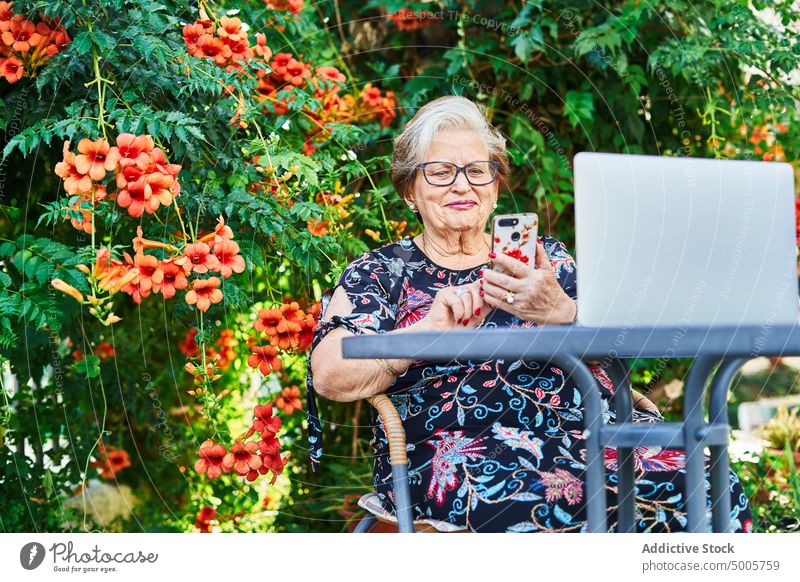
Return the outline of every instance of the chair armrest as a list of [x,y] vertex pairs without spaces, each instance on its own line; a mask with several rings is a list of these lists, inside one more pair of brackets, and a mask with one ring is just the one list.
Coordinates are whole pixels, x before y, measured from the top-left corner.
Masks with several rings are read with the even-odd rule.
[[407,465],[406,440],[406,436],[399,413],[391,401],[389,397],[384,394],[379,394],[366,399],[376,409],[383,424],[384,428],[389,444],[391,465]]

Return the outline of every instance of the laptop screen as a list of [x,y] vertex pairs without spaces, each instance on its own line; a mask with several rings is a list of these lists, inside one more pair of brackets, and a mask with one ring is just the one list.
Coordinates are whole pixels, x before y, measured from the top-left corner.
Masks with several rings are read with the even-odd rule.
[[798,274],[793,171],[790,165],[781,163],[613,154],[581,153],[575,157],[576,258],[579,325],[600,326],[794,324],[798,319]]

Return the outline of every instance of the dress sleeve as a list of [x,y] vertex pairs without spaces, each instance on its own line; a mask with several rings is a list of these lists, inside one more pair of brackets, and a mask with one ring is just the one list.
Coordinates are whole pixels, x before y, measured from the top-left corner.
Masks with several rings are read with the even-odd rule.
[[310,362],[313,351],[323,338],[334,329],[341,327],[356,335],[371,332],[383,333],[395,329],[397,301],[394,297],[398,279],[399,268],[376,250],[363,254],[348,265],[341,275],[337,286],[343,287],[353,308],[349,315],[335,315],[325,321],[320,317],[308,356],[307,378],[309,447],[312,469],[316,470],[322,454],[321,438],[322,434],[321,422],[318,414]]
[[563,243],[554,237],[544,236],[542,238],[545,248],[558,281],[567,295],[569,295],[573,300],[577,300],[576,275],[576,264],[574,260]]

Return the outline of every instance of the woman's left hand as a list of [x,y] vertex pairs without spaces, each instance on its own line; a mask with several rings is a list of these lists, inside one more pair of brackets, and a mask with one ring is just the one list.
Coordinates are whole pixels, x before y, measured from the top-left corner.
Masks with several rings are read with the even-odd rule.
[[[501,254],[493,258],[494,263],[503,267],[508,274],[501,273],[492,269],[487,269],[482,272],[481,285],[484,299],[492,308],[499,308],[524,320],[542,324],[561,323],[570,323],[574,320],[576,307],[575,302],[565,292],[557,280],[548,256],[541,241],[537,240],[535,263],[535,268],[507,255]],[[505,300],[508,290],[513,294],[513,302],[509,303]]]

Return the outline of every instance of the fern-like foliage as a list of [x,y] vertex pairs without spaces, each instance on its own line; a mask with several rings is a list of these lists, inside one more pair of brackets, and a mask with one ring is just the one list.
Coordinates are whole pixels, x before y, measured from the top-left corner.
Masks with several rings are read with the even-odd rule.
[[86,280],[75,267],[83,261],[74,248],[46,238],[23,236],[14,241],[6,241],[0,244],[0,348],[8,348],[19,340],[21,328],[35,332],[46,328],[56,332],[60,330],[70,309],[66,308],[71,300],[51,287],[48,283],[57,276],[77,288],[87,290]]

